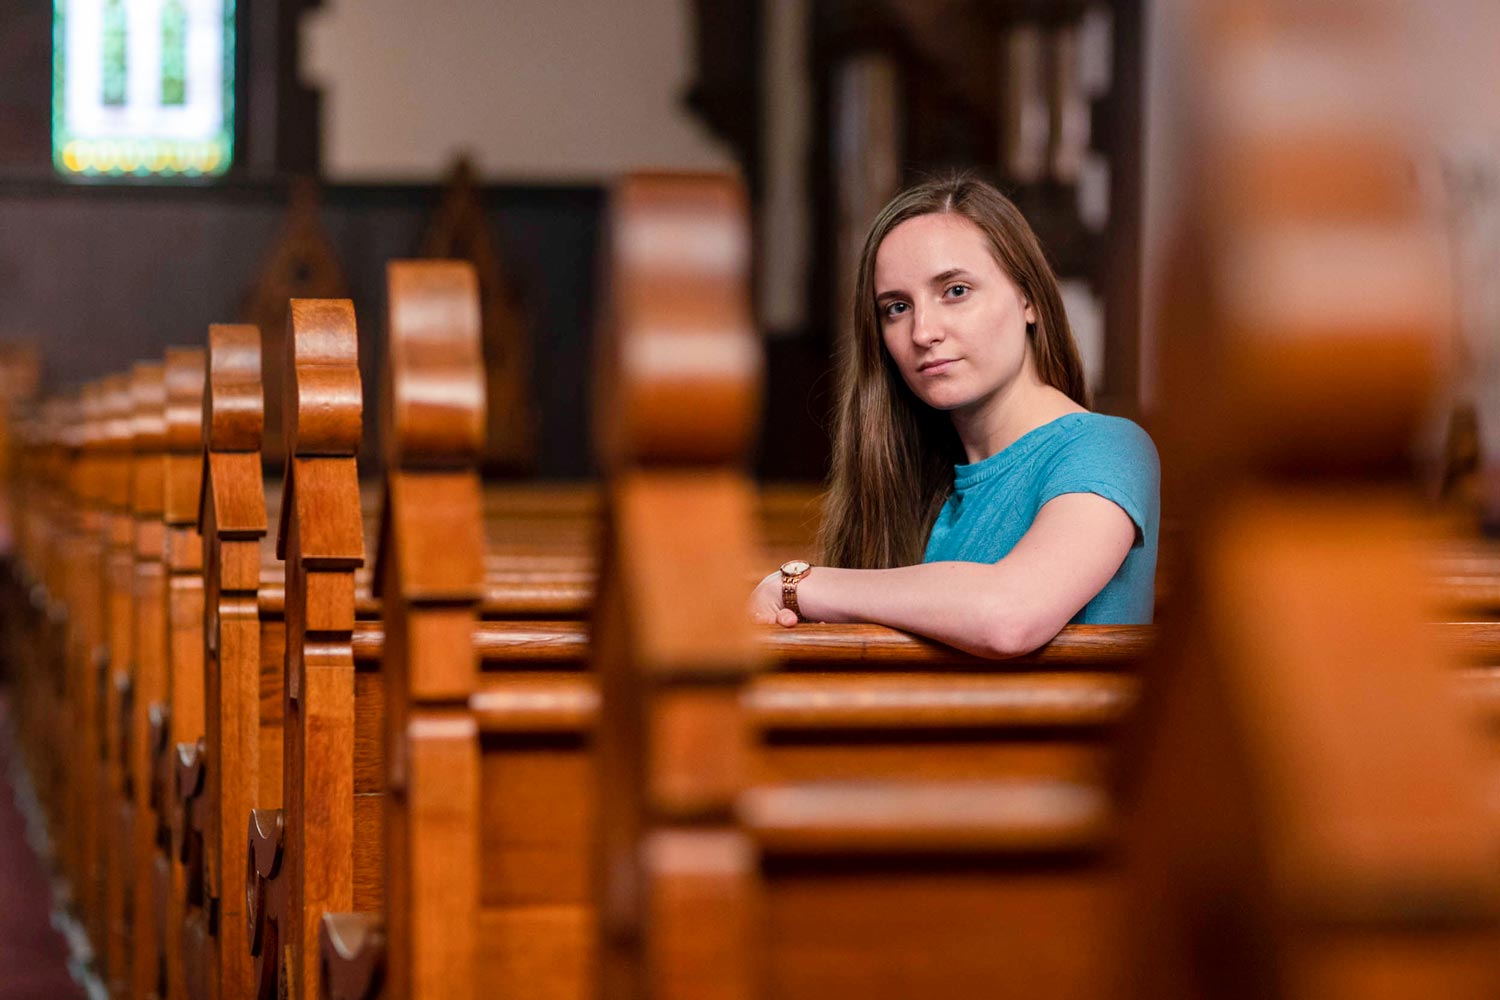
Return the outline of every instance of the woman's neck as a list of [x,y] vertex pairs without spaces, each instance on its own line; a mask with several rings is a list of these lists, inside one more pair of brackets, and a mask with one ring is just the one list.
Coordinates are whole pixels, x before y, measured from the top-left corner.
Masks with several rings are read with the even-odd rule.
[[1087,411],[1064,393],[1041,380],[1027,365],[1028,371],[1000,392],[976,405],[973,409],[952,411],[951,417],[968,463],[977,462],[996,454],[1030,431],[1066,414]]

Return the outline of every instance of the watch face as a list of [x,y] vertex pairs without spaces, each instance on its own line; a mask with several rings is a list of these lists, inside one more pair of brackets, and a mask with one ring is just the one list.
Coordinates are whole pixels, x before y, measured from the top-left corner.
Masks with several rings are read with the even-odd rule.
[[794,560],[785,563],[780,567],[781,571],[787,575],[796,576],[805,573],[811,568],[809,563],[799,560]]

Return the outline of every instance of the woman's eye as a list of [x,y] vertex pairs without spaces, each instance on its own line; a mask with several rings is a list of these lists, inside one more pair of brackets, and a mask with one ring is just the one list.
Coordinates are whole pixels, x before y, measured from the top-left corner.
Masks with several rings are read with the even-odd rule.
[[964,284],[956,284],[947,288],[947,294],[951,297],[965,297],[971,291],[970,287]]
[[888,304],[884,309],[884,315],[888,318],[894,318],[906,312],[908,308],[906,302],[896,301]]

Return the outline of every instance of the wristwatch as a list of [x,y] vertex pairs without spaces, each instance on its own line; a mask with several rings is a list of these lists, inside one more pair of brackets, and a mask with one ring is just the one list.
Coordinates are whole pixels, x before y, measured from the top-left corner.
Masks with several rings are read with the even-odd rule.
[[813,567],[808,562],[801,560],[791,560],[781,565],[780,569],[782,586],[782,597],[784,606],[795,613],[799,622],[806,622],[805,618],[801,612],[797,600],[797,584],[808,575]]

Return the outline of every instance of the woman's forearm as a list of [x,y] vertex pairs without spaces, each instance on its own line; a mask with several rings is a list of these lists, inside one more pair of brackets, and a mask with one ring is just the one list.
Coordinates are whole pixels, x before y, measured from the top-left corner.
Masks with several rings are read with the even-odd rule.
[[798,602],[804,617],[810,621],[845,622],[873,622],[921,634],[979,655],[997,657],[1021,655],[1048,641],[1072,614],[1037,606],[1002,560],[999,564],[940,562],[883,570],[853,570],[817,566],[798,586]]
[[[914,632],[980,655],[994,657],[1020,656],[1051,640],[1108,582],[1122,565],[1136,534],[1130,517],[1115,503],[1090,493],[1059,496],[1042,507],[1030,530],[1004,558],[995,563],[937,562],[882,570],[854,570],[818,566],[798,584],[798,603],[804,617],[811,621],[872,622]],[[763,585],[772,590],[761,602],[780,611],[779,580],[770,577]],[[796,622],[788,613],[784,625]]]

